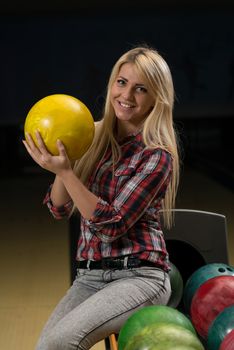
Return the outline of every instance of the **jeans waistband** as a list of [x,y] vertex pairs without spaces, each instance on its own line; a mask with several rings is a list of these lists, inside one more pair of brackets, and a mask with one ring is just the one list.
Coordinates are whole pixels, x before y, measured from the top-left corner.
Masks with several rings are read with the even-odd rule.
[[158,266],[154,263],[147,260],[142,260],[138,258],[134,257],[130,257],[126,256],[127,257],[119,258],[105,258],[99,261],[86,260],[84,261],[78,261],[78,268],[83,269],[101,269],[105,270],[110,269],[118,269],[116,270],[128,269],[145,266],[153,267],[157,267]]

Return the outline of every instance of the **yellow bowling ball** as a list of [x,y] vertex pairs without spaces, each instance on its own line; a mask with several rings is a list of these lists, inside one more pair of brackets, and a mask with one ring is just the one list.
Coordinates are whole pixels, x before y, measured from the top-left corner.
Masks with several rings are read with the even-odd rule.
[[87,151],[93,141],[94,133],[94,121],[90,111],[86,106],[86,105],[76,98],[65,94],[54,94],[43,98],[33,105],[27,115],[24,126],[24,133],[30,133],[35,143],[37,144],[35,133],[38,129],[49,152],[54,155],[58,155],[58,151],[56,142],[59,138],[66,148],[67,153],[70,160],[75,160],[81,158],[83,154]]

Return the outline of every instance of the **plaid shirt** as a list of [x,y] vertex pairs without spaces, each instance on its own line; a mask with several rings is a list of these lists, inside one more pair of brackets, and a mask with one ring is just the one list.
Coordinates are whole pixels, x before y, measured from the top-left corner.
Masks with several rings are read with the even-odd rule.
[[[159,212],[164,195],[171,177],[172,165],[171,155],[166,151],[160,148],[152,149],[146,149],[142,140],[142,133],[126,137],[121,146],[122,156],[115,168],[114,177],[111,156],[111,149],[108,150],[90,178],[88,187],[99,199],[92,218],[88,220],[81,217],[81,230],[78,241],[77,260],[100,260],[106,257],[117,257],[131,255],[153,262],[168,272],[168,255],[159,219]],[[69,217],[73,204],[71,201],[58,208],[54,206],[50,198],[49,190],[44,201],[55,218],[60,219],[64,217]]]

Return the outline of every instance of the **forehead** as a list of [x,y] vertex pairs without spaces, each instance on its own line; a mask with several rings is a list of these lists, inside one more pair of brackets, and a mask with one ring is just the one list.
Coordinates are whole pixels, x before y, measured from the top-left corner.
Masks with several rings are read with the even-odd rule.
[[118,75],[124,78],[130,82],[133,83],[138,84],[142,84],[140,85],[146,84],[146,79],[142,76],[144,75],[140,73],[137,67],[134,63],[124,63],[120,68]]

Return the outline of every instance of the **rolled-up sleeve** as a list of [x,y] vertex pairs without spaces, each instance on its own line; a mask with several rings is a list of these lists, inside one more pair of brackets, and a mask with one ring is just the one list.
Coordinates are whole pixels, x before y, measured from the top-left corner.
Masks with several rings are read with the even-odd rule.
[[[164,197],[167,186],[170,180],[172,168],[172,162],[171,155],[167,152],[161,149],[158,150],[145,152],[144,159],[141,163],[141,165],[125,182],[123,178],[123,186],[119,188],[119,191],[116,195],[112,203],[109,203],[100,198],[98,202],[95,210],[90,220],[85,220],[86,224],[92,232],[96,234],[103,242],[111,242],[115,240],[126,233],[144,213],[153,201],[161,200]],[[121,176],[126,176],[127,174],[123,172]]]
[[68,201],[68,202],[61,206],[55,206],[52,201],[51,198],[51,194],[52,184],[49,188],[43,201],[43,204],[47,205],[48,209],[55,219],[60,220],[65,218],[69,218],[72,212],[73,205],[73,201],[71,200]]

